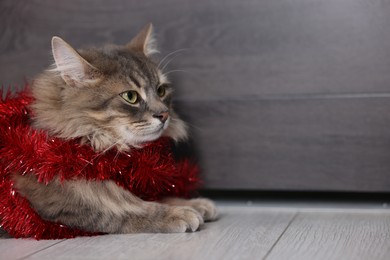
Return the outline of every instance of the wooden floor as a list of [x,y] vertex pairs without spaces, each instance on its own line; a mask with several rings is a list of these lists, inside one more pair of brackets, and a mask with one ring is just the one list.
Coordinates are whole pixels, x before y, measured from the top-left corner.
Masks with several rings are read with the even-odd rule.
[[324,203],[304,203],[233,202],[221,201],[217,203],[221,214],[219,221],[205,224],[199,232],[180,234],[147,234],[111,235],[63,240],[41,241],[5,238],[0,239],[0,259],[145,259],[268,259],[290,259],[327,259],[349,259],[353,260],[364,259],[372,260],[383,259],[390,259],[390,211],[387,204],[377,203],[358,204]]

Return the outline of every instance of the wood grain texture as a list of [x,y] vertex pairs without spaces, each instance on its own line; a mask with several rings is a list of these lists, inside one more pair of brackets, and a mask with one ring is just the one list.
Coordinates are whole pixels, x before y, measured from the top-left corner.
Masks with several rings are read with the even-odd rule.
[[221,100],[197,102],[186,102],[178,104],[194,127],[194,139],[198,140],[199,151],[206,181],[206,187],[221,189],[254,189],[348,191],[390,191],[390,133],[389,129],[390,115],[390,101],[388,97],[338,97],[340,98],[268,99]]
[[206,260],[223,259],[229,260],[234,259],[298,259],[302,260],[327,259],[365,260],[369,259],[382,260],[390,258],[390,213],[388,209],[382,209],[376,204],[368,204],[360,205],[336,202],[330,203],[307,203],[303,206],[301,202],[255,202],[247,205],[243,202],[222,201],[218,203],[221,214],[219,221],[206,224],[200,232],[180,234],[152,234],[108,235],[93,237],[85,237],[60,241],[37,241],[18,239],[0,239],[0,259],[37,259],[41,260],[62,259],[159,259],[163,260],[188,259]]
[[389,259],[390,255],[390,216],[389,212],[385,213],[317,213],[303,213],[298,215],[266,258],[268,260],[291,259],[325,259],[329,260],[334,259],[352,260],[361,259],[371,259],[382,260]]
[[115,0],[111,1],[73,0],[58,2],[47,0],[34,0],[28,1],[2,0],[0,4],[0,54],[0,80],[6,86],[22,82],[25,76],[29,79],[50,63],[50,38],[54,35],[59,35],[77,47],[110,43],[126,43],[145,24],[150,21],[155,24],[160,47],[163,55],[178,49],[188,49],[172,63],[171,69],[186,70],[188,74],[176,76],[181,84],[180,97],[229,97],[272,94],[388,92],[390,80],[390,22],[387,18],[390,13],[390,1],[320,0],[311,1],[265,0],[223,1],[184,1],[172,0],[162,1],[154,0],[146,2]]
[[29,259],[155,259],[168,259],[172,260],[189,259],[253,259],[253,257],[260,259],[264,256],[286,228],[294,215],[296,210],[281,211],[271,210],[264,210],[257,208],[250,209],[239,207],[222,207],[222,217],[216,222],[206,224],[200,232],[180,234],[146,234],[101,236],[89,238],[78,238],[66,241],[53,247],[32,255]]
[[21,259],[29,256],[30,255],[46,249],[55,245],[62,242],[64,240],[52,240],[38,241],[27,239],[18,239],[4,238],[0,238],[0,260],[6,260]]

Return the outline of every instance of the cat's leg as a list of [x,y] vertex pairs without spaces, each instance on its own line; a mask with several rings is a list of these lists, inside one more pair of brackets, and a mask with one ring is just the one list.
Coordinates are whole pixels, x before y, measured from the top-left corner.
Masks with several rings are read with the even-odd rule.
[[177,232],[196,231],[203,222],[203,219],[200,213],[192,207],[183,205],[171,205],[144,201],[133,195],[128,191],[118,186],[112,181],[87,181],[83,180],[63,181],[55,180],[46,185],[38,182],[34,176],[27,176],[15,175],[13,179],[16,187],[20,194],[28,199],[32,206],[42,218],[55,222],[59,222],[68,226],[86,231],[112,233],[162,232]]
[[202,216],[205,222],[206,221],[212,221],[217,219],[218,218],[218,214],[217,209],[215,205],[211,200],[204,198],[189,199],[189,200],[178,198],[166,198],[161,201],[161,202],[172,206],[188,206],[193,208],[199,212]]

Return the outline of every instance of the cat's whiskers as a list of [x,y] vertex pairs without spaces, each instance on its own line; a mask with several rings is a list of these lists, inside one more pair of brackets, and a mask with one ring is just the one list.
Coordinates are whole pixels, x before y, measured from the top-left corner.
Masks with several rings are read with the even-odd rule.
[[133,122],[129,124],[137,126],[140,125],[146,125],[150,123],[148,122]]
[[105,153],[114,147],[120,144],[120,143],[124,143],[123,142],[122,140],[118,140],[111,145],[102,151],[100,154],[104,154]]
[[151,124],[149,123],[145,123],[141,124],[132,124],[133,126],[137,128],[142,127],[148,126]]
[[175,58],[179,56],[180,55],[176,55],[174,56],[166,62],[166,63],[161,69],[161,71],[165,71],[164,70]]
[[[181,52],[189,50],[186,48],[181,48],[183,49],[179,49],[172,52],[166,55],[159,63],[157,67],[157,68],[163,70],[167,65],[166,63],[162,69],[159,67],[164,64],[163,63],[166,59],[175,54]],[[168,64],[172,59],[167,62]]]
[[98,126],[102,129],[114,129],[125,126],[126,127],[132,126],[138,128],[136,127],[148,126],[152,123],[149,122],[135,123],[130,122],[126,123],[128,122],[119,124],[111,125]]
[[[95,160],[106,153],[108,151],[114,147],[114,146],[118,145],[120,141],[118,141],[114,143],[107,148],[102,151],[96,153],[91,160],[91,161],[86,162],[85,166],[82,168],[81,173],[88,165],[92,165],[94,161]],[[118,158],[116,157],[118,156],[120,152],[118,148],[118,150],[117,155],[114,157]]]
[[200,131],[204,130],[202,128],[191,123],[186,122],[186,124],[192,128],[196,129]]
[[[144,133],[146,132],[151,132],[147,130],[151,130],[155,127],[151,127],[151,124],[147,124],[149,125],[142,126],[138,126],[129,128],[129,132],[131,132],[136,135],[143,136],[150,133]],[[123,126],[128,126],[128,124],[121,124],[123,125],[110,126],[106,126],[105,128],[110,130],[115,129],[117,129]],[[125,143],[125,140],[121,140],[118,142],[122,142]]]
[[191,73],[185,70],[173,70],[169,71],[163,74],[166,75],[167,75],[171,73],[178,72],[189,73]]
[[[124,137],[121,138],[102,151],[97,154],[96,158],[116,146],[118,151],[127,151],[130,147],[139,148],[143,145],[138,146],[138,144],[142,144],[142,143],[154,140],[155,136],[159,134],[159,131],[163,132],[159,126],[153,126],[150,122],[144,125],[138,126],[134,126],[133,124],[125,123],[120,124],[100,126],[101,129],[105,129],[110,131],[114,129],[118,129],[119,128],[124,127],[128,128],[128,132],[133,136],[130,140],[130,141]],[[151,139],[149,140],[144,138],[149,136]],[[137,141],[138,139],[143,141],[139,142]],[[116,135],[116,140],[119,137]],[[134,141],[132,138],[135,138]]]

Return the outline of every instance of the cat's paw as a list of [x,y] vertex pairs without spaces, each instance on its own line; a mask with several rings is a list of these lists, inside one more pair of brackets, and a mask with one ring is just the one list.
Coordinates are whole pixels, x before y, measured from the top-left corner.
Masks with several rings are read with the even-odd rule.
[[218,214],[217,209],[215,205],[211,200],[203,198],[199,198],[197,199],[193,199],[189,200],[190,206],[192,207],[200,213],[205,221],[213,221],[217,219],[218,218]]
[[218,214],[217,209],[215,205],[211,200],[203,198],[192,199],[188,200],[179,198],[165,198],[162,202],[169,205],[182,206],[189,206],[193,208],[200,213],[204,221],[212,221],[217,219],[218,218]]
[[193,232],[197,231],[199,229],[200,225],[204,223],[203,218],[200,213],[191,207],[183,206],[171,206],[168,210],[161,227],[162,232],[173,233]]

